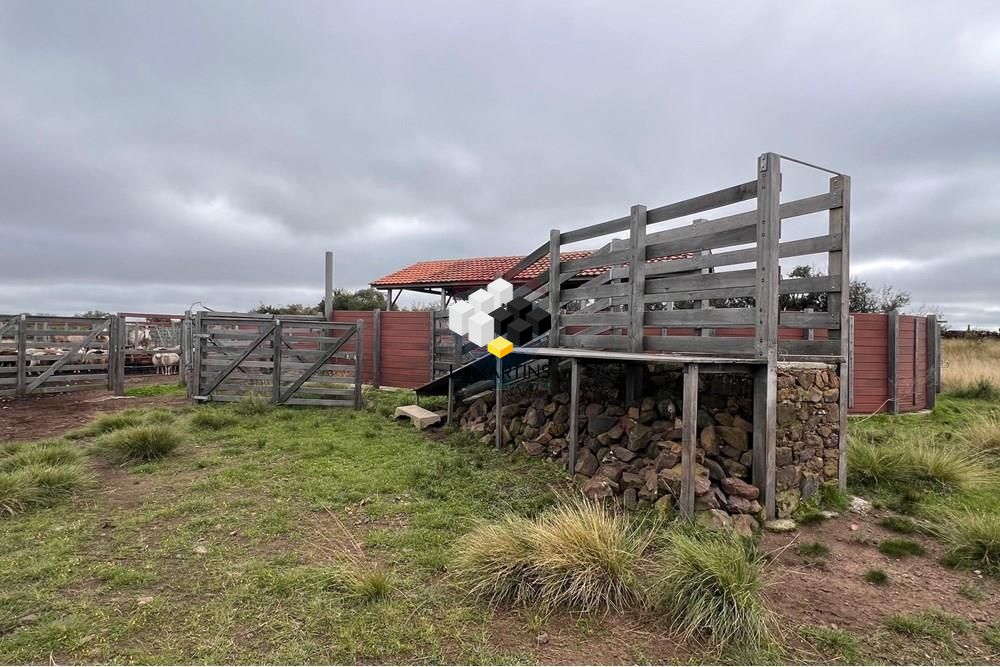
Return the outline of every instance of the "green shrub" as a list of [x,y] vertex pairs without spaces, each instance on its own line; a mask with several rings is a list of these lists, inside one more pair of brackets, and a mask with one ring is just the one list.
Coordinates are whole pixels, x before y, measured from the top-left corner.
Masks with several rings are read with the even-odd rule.
[[56,466],[66,464],[75,464],[81,462],[82,456],[76,447],[67,443],[55,441],[56,442],[25,443],[5,448],[6,454],[0,453],[0,472],[8,472],[31,465]]
[[37,507],[46,506],[74,493],[85,486],[88,478],[83,469],[77,464],[61,464],[55,465],[31,464],[6,472],[0,472],[0,515],[13,515]]
[[206,430],[219,430],[238,424],[237,418],[232,415],[213,408],[202,408],[195,411],[191,418],[191,424],[196,428]]
[[888,583],[889,579],[889,575],[882,569],[869,569],[864,576],[864,580],[875,585],[884,585]]
[[955,398],[983,400],[990,401],[1000,400],[1000,387],[988,378],[981,377],[972,382],[953,387],[948,393]]
[[650,533],[641,530],[628,518],[605,507],[578,498],[552,509],[533,520],[509,515],[499,523],[478,527],[465,536],[458,545],[454,571],[468,591],[493,603],[537,604],[544,608],[564,607],[576,610],[621,609],[640,600],[637,585],[639,562],[649,543]]
[[233,404],[233,410],[238,414],[242,416],[254,416],[266,414],[272,410],[272,406],[267,398],[255,392],[251,392],[241,397],[241,399]]
[[945,546],[944,561],[949,565],[983,570],[995,576],[1000,576],[1000,515],[968,510],[942,512],[935,517],[932,532]]
[[100,448],[116,460],[123,463],[127,462],[148,461],[156,460],[168,455],[176,449],[182,442],[182,438],[176,429],[170,426],[162,425],[144,425],[131,427],[115,431],[103,436],[99,444]]
[[762,596],[764,559],[751,544],[730,533],[676,529],[667,534],[665,546],[658,559],[652,594],[653,605],[671,616],[673,628],[687,639],[706,634],[710,642],[718,646],[738,645],[752,652],[766,649],[773,644],[773,618]]
[[917,556],[925,554],[924,548],[918,543],[907,539],[896,539],[894,538],[881,541],[878,548],[881,553],[893,558],[903,558],[909,556]]
[[913,534],[918,532],[917,524],[913,520],[906,517],[898,516],[888,516],[883,518],[879,521],[879,525],[891,531],[903,534]]
[[905,486],[928,484],[955,491],[987,487],[1000,481],[1000,474],[990,466],[983,455],[961,446],[937,446],[924,439],[914,442],[879,445],[869,441],[851,441],[848,451],[848,464],[849,474],[853,482],[862,485],[879,485],[884,484]]

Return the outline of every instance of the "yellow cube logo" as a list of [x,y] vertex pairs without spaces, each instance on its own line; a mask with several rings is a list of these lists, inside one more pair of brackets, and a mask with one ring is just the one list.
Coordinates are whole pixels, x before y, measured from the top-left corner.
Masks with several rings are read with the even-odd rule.
[[502,358],[511,352],[514,348],[513,343],[502,337],[496,337],[487,346],[487,350],[496,357]]

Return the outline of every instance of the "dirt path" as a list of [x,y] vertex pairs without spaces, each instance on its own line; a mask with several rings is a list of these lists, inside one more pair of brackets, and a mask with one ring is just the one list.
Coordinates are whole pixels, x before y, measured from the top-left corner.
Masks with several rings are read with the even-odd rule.
[[[98,413],[116,412],[132,408],[171,407],[183,405],[189,401],[183,396],[127,397],[114,397],[106,389],[55,394],[49,394],[15,400],[0,400],[0,442],[41,439],[59,436],[68,431],[84,425]],[[175,378],[166,378],[154,376],[140,376],[126,379],[127,388],[177,382]]]

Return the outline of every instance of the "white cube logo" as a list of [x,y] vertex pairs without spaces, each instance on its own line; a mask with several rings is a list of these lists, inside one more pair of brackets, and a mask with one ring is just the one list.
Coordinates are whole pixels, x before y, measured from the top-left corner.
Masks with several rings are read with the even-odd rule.
[[479,346],[487,345],[494,337],[494,319],[484,312],[475,312],[469,319],[469,340]]
[[449,329],[460,335],[466,335],[469,330],[469,320],[476,311],[475,307],[467,301],[458,301],[449,306]]
[[500,306],[496,302],[495,295],[483,289],[478,289],[469,296],[469,302],[474,306],[476,310],[487,315]]
[[495,301],[494,309],[499,308],[505,305],[513,299],[513,293],[514,289],[512,284],[502,278],[498,278],[492,282],[487,287],[487,291],[494,295]]

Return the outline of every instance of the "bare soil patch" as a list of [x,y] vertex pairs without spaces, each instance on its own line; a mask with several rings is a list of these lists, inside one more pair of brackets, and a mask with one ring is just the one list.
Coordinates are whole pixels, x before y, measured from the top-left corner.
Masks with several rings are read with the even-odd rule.
[[[184,396],[116,397],[106,390],[95,390],[42,395],[20,399],[0,400],[0,442],[46,439],[60,436],[91,421],[97,414],[123,411],[131,408],[176,407],[188,403]],[[126,387],[133,387],[177,382],[176,377],[138,376],[126,379]]]

